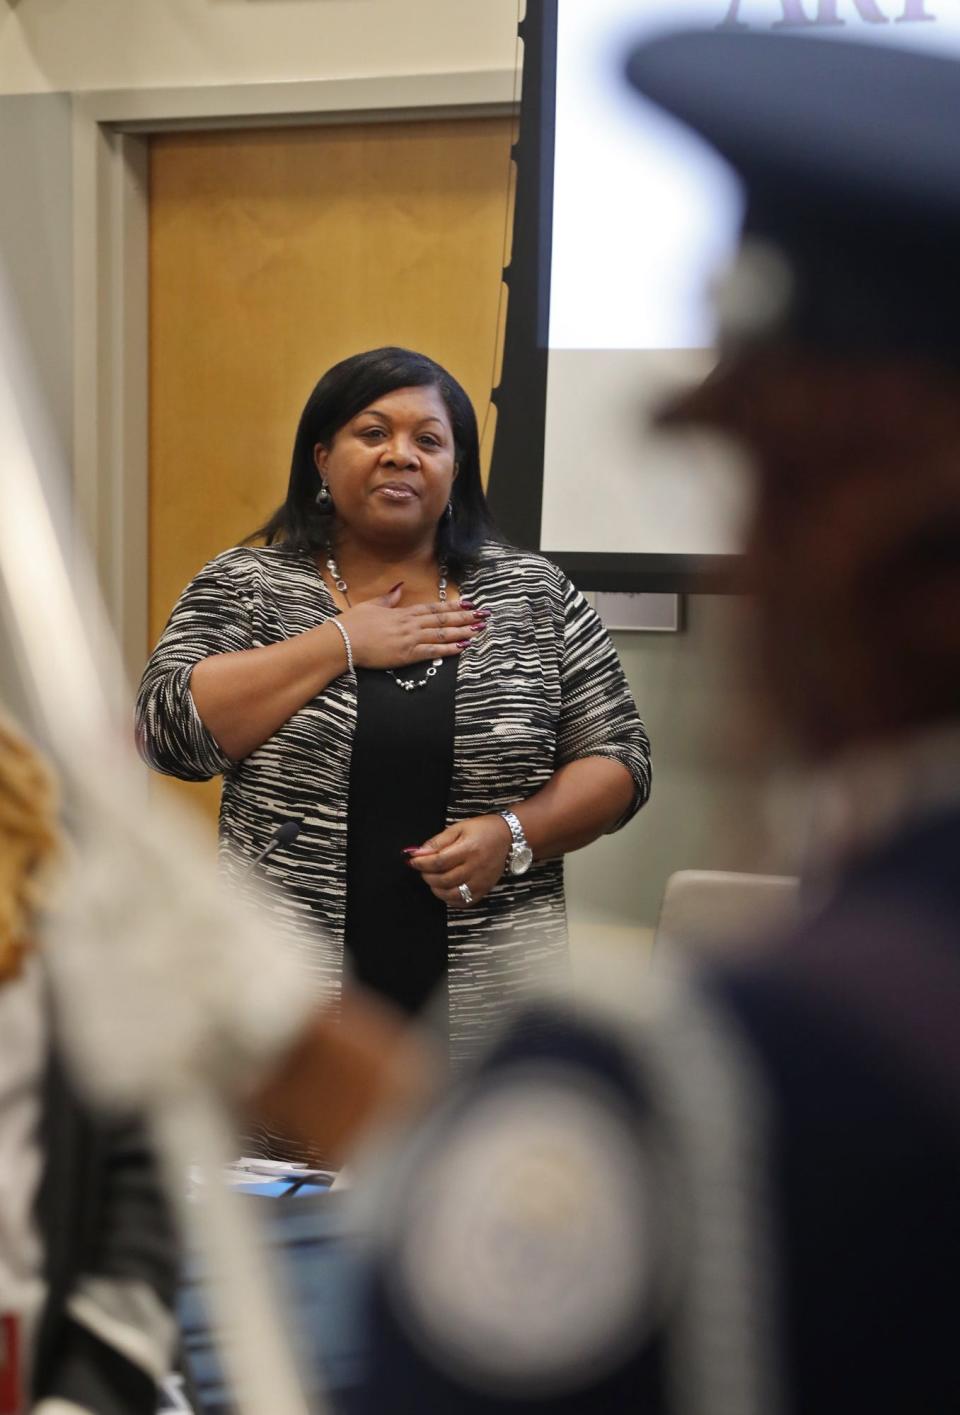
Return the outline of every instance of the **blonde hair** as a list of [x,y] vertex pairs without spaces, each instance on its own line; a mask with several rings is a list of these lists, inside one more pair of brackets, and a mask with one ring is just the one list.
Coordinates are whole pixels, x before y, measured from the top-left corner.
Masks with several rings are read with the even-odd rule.
[[45,894],[45,870],[57,856],[59,845],[58,818],[59,796],[52,770],[9,717],[0,708],[0,982],[17,974],[32,943],[32,917]]

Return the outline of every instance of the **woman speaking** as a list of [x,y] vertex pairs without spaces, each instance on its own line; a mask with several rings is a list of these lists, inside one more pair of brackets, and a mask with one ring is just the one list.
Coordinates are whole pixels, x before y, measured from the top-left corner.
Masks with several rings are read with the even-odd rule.
[[496,539],[482,490],[476,418],[466,393],[446,371],[427,357],[394,347],[356,355],[332,367],[314,388],[299,422],[286,501],[251,541],[215,557],[185,589],[144,672],[137,707],[138,742],[147,761],[159,771],[191,781],[224,775],[220,822],[224,867],[237,884],[285,820],[300,823],[263,863],[280,923],[310,941],[319,930],[329,946],[315,952],[327,993],[337,995],[344,970],[412,1014],[448,976],[451,1061],[463,1063],[528,980],[566,957],[562,856],[629,820],[649,794],[649,745],[612,645],[593,611],[557,568],[540,556],[515,551]]

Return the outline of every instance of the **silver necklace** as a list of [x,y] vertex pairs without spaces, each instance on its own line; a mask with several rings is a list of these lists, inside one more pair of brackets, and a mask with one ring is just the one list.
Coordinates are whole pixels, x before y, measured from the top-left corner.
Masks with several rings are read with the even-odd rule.
[[[403,678],[394,670],[389,668],[384,671],[405,691],[424,688],[430,679],[435,676],[444,662],[443,658],[435,658],[425,672],[425,676],[419,679]],[[347,585],[338,567],[332,550],[328,548],[328,557],[326,561],[326,567],[330,573],[336,588],[344,597],[348,606],[352,608]],[[438,584],[438,600],[445,605],[447,601],[448,568],[445,562],[440,562],[438,569],[439,573]]]

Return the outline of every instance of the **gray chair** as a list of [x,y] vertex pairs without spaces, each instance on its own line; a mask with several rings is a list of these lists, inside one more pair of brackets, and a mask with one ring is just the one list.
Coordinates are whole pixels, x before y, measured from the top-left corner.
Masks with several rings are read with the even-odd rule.
[[683,950],[697,957],[728,956],[754,950],[765,939],[794,923],[800,916],[798,880],[794,877],[716,871],[684,870],[671,875],[666,885],[655,937],[655,949]]

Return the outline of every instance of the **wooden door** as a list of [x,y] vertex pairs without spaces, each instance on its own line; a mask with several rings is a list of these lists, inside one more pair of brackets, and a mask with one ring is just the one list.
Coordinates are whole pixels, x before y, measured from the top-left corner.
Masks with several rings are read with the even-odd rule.
[[[202,564],[261,524],[285,494],[295,427],[305,399],[324,369],[351,352],[396,343],[429,353],[458,377],[475,403],[489,456],[493,418],[488,415],[490,391],[496,380],[503,255],[510,203],[512,119],[499,118],[162,135],[152,140],[150,166],[150,441],[149,564],[150,646],[155,642],[181,589]],[[203,786],[174,784],[214,818],[220,789],[217,781]]]

